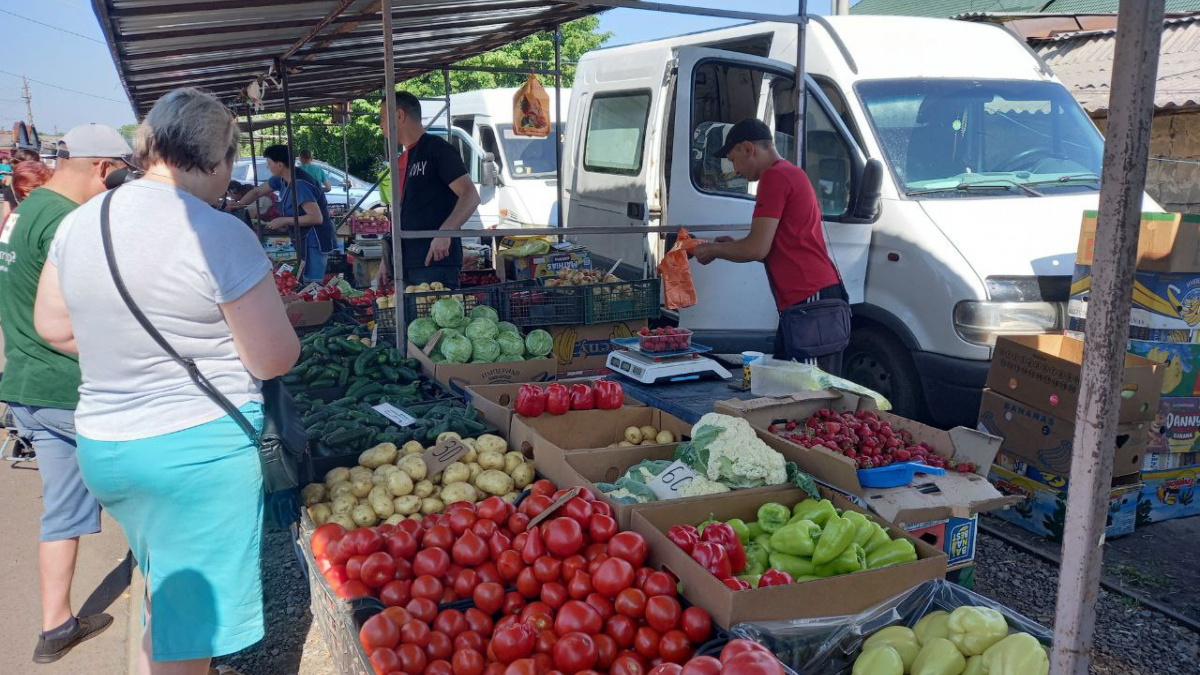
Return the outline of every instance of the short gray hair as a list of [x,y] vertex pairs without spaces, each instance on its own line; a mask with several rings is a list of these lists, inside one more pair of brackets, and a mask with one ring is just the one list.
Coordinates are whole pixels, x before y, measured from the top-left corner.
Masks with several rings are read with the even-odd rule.
[[185,171],[195,169],[210,172],[224,161],[232,160],[237,153],[240,130],[233,114],[213,94],[194,88],[187,87],[174,90],[161,97],[138,127],[135,137],[135,156],[139,164],[144,167],[160,162]]

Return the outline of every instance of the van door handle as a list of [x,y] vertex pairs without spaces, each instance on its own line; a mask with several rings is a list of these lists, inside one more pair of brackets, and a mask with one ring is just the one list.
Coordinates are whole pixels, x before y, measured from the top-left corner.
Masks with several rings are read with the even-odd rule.
[[645,205],[642,203],[629,202],[627,205],[627,217],[631,219],[644,220],[645,218]]

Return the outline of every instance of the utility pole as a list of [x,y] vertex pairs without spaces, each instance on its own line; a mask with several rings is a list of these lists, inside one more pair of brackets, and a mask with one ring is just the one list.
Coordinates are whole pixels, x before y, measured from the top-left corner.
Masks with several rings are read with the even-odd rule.
[[35,126],[32,108],[32,99],[27,80],[23,75],[22,77],[22,97],[25,101],[29,123],[31,127]]
[[832,4],[831,10],[831,14],[836,15],[850,15],[850,0],[831,0]]

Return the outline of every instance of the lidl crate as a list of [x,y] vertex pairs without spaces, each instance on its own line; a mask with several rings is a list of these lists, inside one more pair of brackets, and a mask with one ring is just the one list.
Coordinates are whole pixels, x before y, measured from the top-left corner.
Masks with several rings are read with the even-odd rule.
[[584,300],[586,287],[566,286],[547,286],[544,279],[539,281],[537,286],[522,286],[506,289],[499,292],[500,300],[499,304],[501,319],[523,327],[537,327],[553,325],[575,325],[584,323],[585,315]]
[[648,279],[598,284],[583,287],[585,291],[585,323],[592,324],[649,319],[656,319],[661,315],[660,298],[660,284],[658,279]]

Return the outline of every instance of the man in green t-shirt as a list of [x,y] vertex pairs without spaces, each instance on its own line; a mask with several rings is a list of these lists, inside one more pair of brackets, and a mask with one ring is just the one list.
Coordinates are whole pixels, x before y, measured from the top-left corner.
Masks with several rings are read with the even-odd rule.
[[312,153],[307,149],[302,149],[299,154],[300,164],[300,168],[313,177],[326,193],[330,192],[332,189],[331,183],[325,170],[319,166],[312,163]]
[[43,487],[43,507],[39,551],[42,610],[42,631],[32,659],[37,663],[55,662],[80,642],[108,628],[113,618],[105,613],[75,618],[69,598],[80,536],[100,531],[100,506],[84,484],[77,460],[73,417],[81,378],[76,355],[53,350],[36,331],[33,314],[38,284],[51,243],[63,218],[79,205],[106,190],[106,183],[118,185],[132,151],[116,129],[88,123],[74,128],[64,136],[59,149],[55,174],[40,188],[34,190],[0,226],[0,327],[3,331],[6,366],[0,385],[0,400],[10,403],[19,433],[33,443]]

